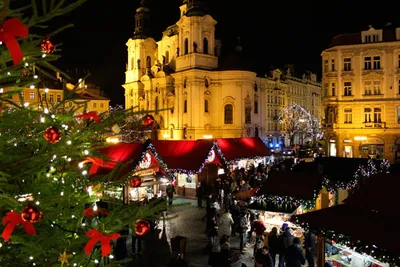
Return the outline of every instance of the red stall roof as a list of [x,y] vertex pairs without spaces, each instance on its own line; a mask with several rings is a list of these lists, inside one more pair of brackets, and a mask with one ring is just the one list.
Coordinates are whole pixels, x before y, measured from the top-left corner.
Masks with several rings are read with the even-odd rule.
[[205,162],[214,144],[212,140],[184,140],[180,141],[170,140],[152,140],[151,143],[154,147],[160,158],[162,159],[169,169],[180,169],[188,171],[193,171],[197,172]]
[[260,138],[220,138],[216,140],[219,148],[227,161],[231,161],[236,159],[245,158],[252,158],[260,156],[270,156],[272,152],[268,149]]
[[[88,159],[92,164],[90,171],[90,175],[97,174],[105,174],[109,172],[115,168],[119,162],[121,165],[119,176],[122,176],[134,170],[133,169],[136,165],[141,159],[142,154],[145,148],[145,145],[141,143],[132,143],[128,144],[122,143],[118,143],[120,144],[111,145],[107,147],[100,149],[99,153],[104,155],[105,159],[89,157]],[[132,165],[127,163],[132,162]]]

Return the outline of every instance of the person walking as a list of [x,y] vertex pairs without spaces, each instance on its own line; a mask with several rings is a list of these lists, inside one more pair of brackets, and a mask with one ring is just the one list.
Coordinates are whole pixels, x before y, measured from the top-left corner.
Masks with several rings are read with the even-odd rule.
[[172,183],[171,181],[166,187],[166,192],[168,200],[168,205],[172,205],[173,201],[173,196],[175,192],[175,188],[173,184]]
[[196,189],[196,193],[197,201],[198,208],[202,208],[202,200],[204,196],[204,189],[201,183],[199,183]]
[[300,267],[305,264],[305,257],[302,250],[300,246],[300,239],[298,238],[293,238],[293,243],[287,248],[286,259],[286,267]]
[[276,259],[276,255],[279,254],[279,247],[278,236],[278,232],[276,227],[272,227],[271,231],[268,236],[268,242],[269,252],[273,261],[273,266],[275,266]]

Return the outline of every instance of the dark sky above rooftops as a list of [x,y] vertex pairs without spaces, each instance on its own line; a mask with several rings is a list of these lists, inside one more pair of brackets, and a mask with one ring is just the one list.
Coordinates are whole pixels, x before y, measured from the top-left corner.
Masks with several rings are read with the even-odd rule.
[[[244,53],[254,64],[257,72],[265,72],[272,68],[282,67],[286,64],[294,64],[299,71],[310,70],[319,74],[321,70],[321,62],[320,55],[323,49],[327,48],[332,38],[337,34],[356,32],[367,30],[369,25],[381,28],[388,22],[400,27],[399,5],[398,1],[342,1],[265,1],[221,0],[208,0],[209,12],[217,21],[217,38],[221,39],[224,49],[234,49],[237,43],[237,37],[240,37]],[[135,10],[139,5],[139,0],[108,1],[90,0],[70,15],[57,20],[54,25],[74,23],[75,27],[67,30],[56,37],[54,41],[63,43],[62,50],[63,59],[58,64],[61,68],[81,72],[88,69],[91,73],[89,82],[99,85],[112,100],[112,104],[123,104],[124,100],[122,84],[124,83],[127,58],[126,42],[133,35]],[[182,0],[148,0],[151,11],[153,36],[159,41],[162,31],[179,20],[179,6]]]

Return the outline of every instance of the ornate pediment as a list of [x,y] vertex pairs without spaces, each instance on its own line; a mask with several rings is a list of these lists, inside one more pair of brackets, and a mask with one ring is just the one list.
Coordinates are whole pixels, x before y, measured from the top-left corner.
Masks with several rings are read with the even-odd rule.
[[349,75],[347,74],[343,76],[342,75],[342,80],[347,81],[353,81],[354,80],[354,76],[353,75]]
[[204,95],[209,96],[211,95],[211,92],[207,90],[206,90],[204,94]]
[[353,51],[343,51],[342,53],[342,57],[351,57],[355,56],[355,52]]
[[364,55],[379,55],[384,53],[384,50],[380,49],[369,49],[365,50],[361,53]]
[[374,72],[369,72],[362,76],[363,80],[382,80],[384,76],[381,74]]
[[235,101],[235,97],[234,99],[232,96],[227,96],[223,98],[223,102],[224,104],[228,103],[232,103],[232,105]]

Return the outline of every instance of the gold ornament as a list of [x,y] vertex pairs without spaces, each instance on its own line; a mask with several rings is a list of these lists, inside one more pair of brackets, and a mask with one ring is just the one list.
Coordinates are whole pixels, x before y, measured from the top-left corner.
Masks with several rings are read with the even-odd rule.
[[64,251],[61,255],[61,252],[58,260],[60,263],[61,261],[61,265],[62,267],[65,263],[67,267],[68,265],[69,267],[69,263],[68,261],[70,257],[69,253],[68,255],[65,249]]

